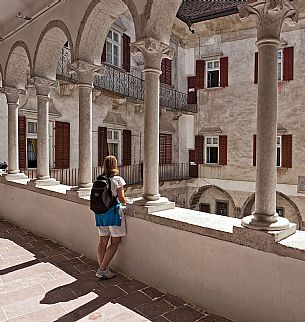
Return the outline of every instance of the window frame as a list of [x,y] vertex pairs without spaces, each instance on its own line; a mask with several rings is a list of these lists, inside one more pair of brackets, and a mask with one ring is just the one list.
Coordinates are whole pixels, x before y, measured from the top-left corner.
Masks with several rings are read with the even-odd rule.
[[[210,60],[206,60],[205,63],[205,77],[206,81],[205,88],[208,89],[219,88],[220,86],[220,59],[214,59]],[[218,86],[209,87],[208,84],[209,83],[208,76],[208,72],[210,72],[211,71],[218,71]],[[212,62],[213,63],[213,67],[212,68],[208,68],[208,64]],[[216,68],[214,67],[214,63],[217,62],[218,62],[218,67]]]
[[[121,165],[122,161],[122,133],[121,129],[109,128],[107,128],[107,143],[108,151],[110,151],[109,146],[109,144],[118,144],[118,156],[115,157],[117,157],[118,165]],[[114,132],[117,132],[118,134],[118,139],[114,139]],[[112,133],[111,138],[108,138],[108,132],[110,132]],[[110,155],[110,152],[109,153]]]
[[[159,135],[159,164],[162,165],[166,165],[173,164],[173,137],[172,133],[168,133],[160,132]],[[166,153],[167,149],[165,144],[164,151],[165,151],[164,160],[162,160],[161,155],[162,148],[161,147],[161,137],[164,137],[165,142],[170,136],[171,147],[170,154],[170,162],[167,162],[168,157]],[[166,162],[163,162],[164,161]]]
[[[278,157],[276,157],[276,164],[277,168],[281,167],[282,165],[282,137],[281,135],[277,135],[276,149],[278,150],[279,148],[279,163],[278,161]],[[278,144],[278,139],[280,139],[280,141]],[[278,156],[278,153],[276,153],[276,156]]]
[[[106,63],[117,67],[120,68],[122,67],[122,47],[121,49],[122,43],[122,33],[119,31],[113,28],[110,28],[107,35],[106,40]],[[115,45],[118,49],[118,65],[115,65],[114,62],[114,52],[113,48]],[[112,49],[111,54],[111,61],[108,61],[108,43],[110,44]],[[113,35],[114,33],[118,35],[118,41],[115,41]],[[109,37],[109,33],[111,32],[112,34],[112,38]]]
[[[229,217],[230,215],[229,216],[230,211],[229,206],[230,206],[229,201],[223,200],[215,200],[215,214],[218,215]],[[217,207],[218,209],[217,205],[220,204],[226,204],[227,212],[227,214],[218,214],[217,211]]]
[[[209,135],[204,137],[204,146],[205,160],[205,164],[212,165],[217,165],[219,164],[219,135]],[[217,147],[217,163],[208,162],[208,147]],[[213,141],[216,137],[218,142],[217,144],[215,144],[213,143]],[[211,139],[212,141],[212,143],[209,144],[207,142],[208,139]]]
[[281,53],[281,58],[278,57],[280,56],[278,56],[277,63],[277,67],[280,63],[281,67],[281,71],[280,78],[278,76],[279,76],[278,73],[278,67],[277,69],[277,80],[279,81],[283,81],[284,71],[284,51],[285,50],[282,49],[278,50],[278,55]]

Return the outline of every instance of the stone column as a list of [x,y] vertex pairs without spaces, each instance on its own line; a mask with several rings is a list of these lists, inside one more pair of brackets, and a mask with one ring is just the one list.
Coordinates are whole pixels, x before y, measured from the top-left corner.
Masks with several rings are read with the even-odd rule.
[[92,184],[92,92],[94,77],[97,74],[102,74],[104,71],[104,67],[95,65],[82,61],[76,61],[70,65],[70,68],[76,72],[78,78],[79,98],[79,165],[78,184],[78,188],[81,193],[80,195],[87,195],[90,191]]
[[35,85],[37,100],[37,162],[37,176],[36,185],[54,185],[59,184],[55,179],[51,179],[49,175],[49,158],[50,160],[49,151],[49,110],[50,92],[51,88],[56,86],[58,82],[40,77],[35,77],[31,82]]
[[283,22],[288,19],[296,24],[298,17],[298,12],[294,5],[288,0],[267,0],[248,5],[242,5],[239,7],[240,13],[240,17],[243,18],[253,15],[256,19],[257,27],[257,42],[259,62],[258,75],[257,127],[257,148],[256,177],[255,208],[255,212],[250,216],[243,218],[242,223],[245,227],[262,230],[283,230],[289,228],[289,220],[279,217],[276,213],[276,185],[277,181],[276,158],[277,116],[278,99],[277,74],[278,51],[281,44],[280,35]]
[[152,38],[148,38],[131,44],[134,52],[141,52],[144,57],[145,92],[144,97],[144,175],[143,188],[144,190],[143,199],[138,201],[140,203],[142,202],[148,204],[165,203],[169,201],[165,198],[160,198],[159,189],[159,105],[160,80],[161,70],[161,60],[164,58],[173,58],[174,52],[173,48]]
[[11,87],[5,87],[4,90],[7,99],[8,109],[8,174],[6,178],[9,180],[18,179],[23,179],[27,178],[25,175],[20,173],[19,166],[19,159],[18,128],[18,116],[19,98],[20,94],[26,91]]

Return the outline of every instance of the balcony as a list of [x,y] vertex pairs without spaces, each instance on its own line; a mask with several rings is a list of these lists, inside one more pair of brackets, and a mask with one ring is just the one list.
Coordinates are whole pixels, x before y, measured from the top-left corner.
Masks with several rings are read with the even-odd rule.
[[[102,63],[105,67],[105,74],[101,76],[96,76],[94,80],[94,86],[99,89],[112,93],[120,97],[126,97],[136,101],[143,101],[144,99],[145,82],[144,80],[107,63]],[[172,88],[161,85],[160,88],[160,106],[161,106],[173,111],[195,113],[197,112],[197,104],[188,104],[188,94],[180,92]],[[59,60],[57,70],[57,78],[68,81],[77,82],[77,79],[75,73],[71,73],[68,69],[68,67],[71,62],[71,54],[69,48],[64,47]]]

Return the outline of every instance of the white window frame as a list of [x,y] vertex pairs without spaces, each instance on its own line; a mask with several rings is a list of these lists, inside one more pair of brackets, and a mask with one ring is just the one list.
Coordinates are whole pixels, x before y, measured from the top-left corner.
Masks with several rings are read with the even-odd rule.
[[[206,82],[205,87],[208,88],[219,88],[220,86],[220,59],[212,59],[214,60],[209,60],[205,61],[205,67],[206,65],[205,72],[205,76]],[[219,73],[219,77],[218,86],[216,87],[208,87],[208,72],[210,71],[218,71]],[[208,68],[208,64],[211,63],[213,64],[213,66],[212,68]],[[218,62],[218,67],[214,67],[215,62]]]
[[281,167],[282,161],[282,136],[278,135],[277,136],[277,140],[276,144],[277,150],[278,152],[278,148],[280,152],[279,155],[279,162],[278,164],[277,153],[276,154],[276,165],[277,167]]
[[[204,145],[205,143],[205,163],[208,164],[219,164],[219,136],[212,135],[214,136],[205,136],[204,141],[205,139]],[[217,163],[208,162],[208,147],[217,147],[218,149],[218,154]],[[207,143],[208,139],[212,139],[211,140],[212,143]],[[214,139],[217,139],[217,144],[213,143]]]
[[38,135],[36,131],[36,133],[29,133],[29,123],[34,123],[36,124],[36,128],[38,131],[38,127],[37,120],[31,119],[27,119],[26,122],[26,164],[27,168],[32,169],[34,168],[29,168],[28,163],[28,139],[38,139]]
[[[107,128],[107,145],[110,144],[118,144],[118,157],[117,159],[119,166],[122,162],[122,131],[118,129],[111,128]],[[114,132],[117,132],[118,134],[118,139],[114,139]],[[111,138],[108,138],[108,132],[111,132]]]
[[[279,79],[278,75],[278,67],[277,70],[277,77],[278,81],[283,81],[283,73],[284,57],[284,53],[283,49],[282,49],[278,51],[278,60],[277,65],[278,63],[277,67],[280,63],[281,69],[281,74]],[[279,54],[281,54],[281,56],[279,59]]]
[[[121,51],[122,53],[121,46],[122,45],[121,42],[122,36],[121,32],[118,31],[112,28],[111,28],[108,33],[107,35],[106,42],[106,61],[107,63],[117,67],[121,68],[122,62]],[[118,49],[118,65],[115,65],[114,62],[114,55],[113,46],[116,46]],[[108,53],[107,48],[109,43],[110,44],[112,48],[111,57],[111,61],[108,60]],[[113,35],[114,33],[118,35],[118,41],[116,41],[113,39]],[[111,32],[112,34],[112,38],[109,37],[109,33]]]

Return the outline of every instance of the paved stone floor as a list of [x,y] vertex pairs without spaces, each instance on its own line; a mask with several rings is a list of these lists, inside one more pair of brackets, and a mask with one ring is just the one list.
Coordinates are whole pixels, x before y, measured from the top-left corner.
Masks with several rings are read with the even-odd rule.
[[191,322],[199,321],[210,322],[228,322],[228,320],[206,313],[202,310],[193,307],[175,296],[161,292],[140,282],[119,274],[112,280],[100,280],[95,277],[97,263],[83,256],[45,238],[33,234],[0,219],[0,321],[27,321],[31,322],[36,321],[42,322],[47,321],[95,321],[128,322],[147,321],[164,322],[168,321]]

